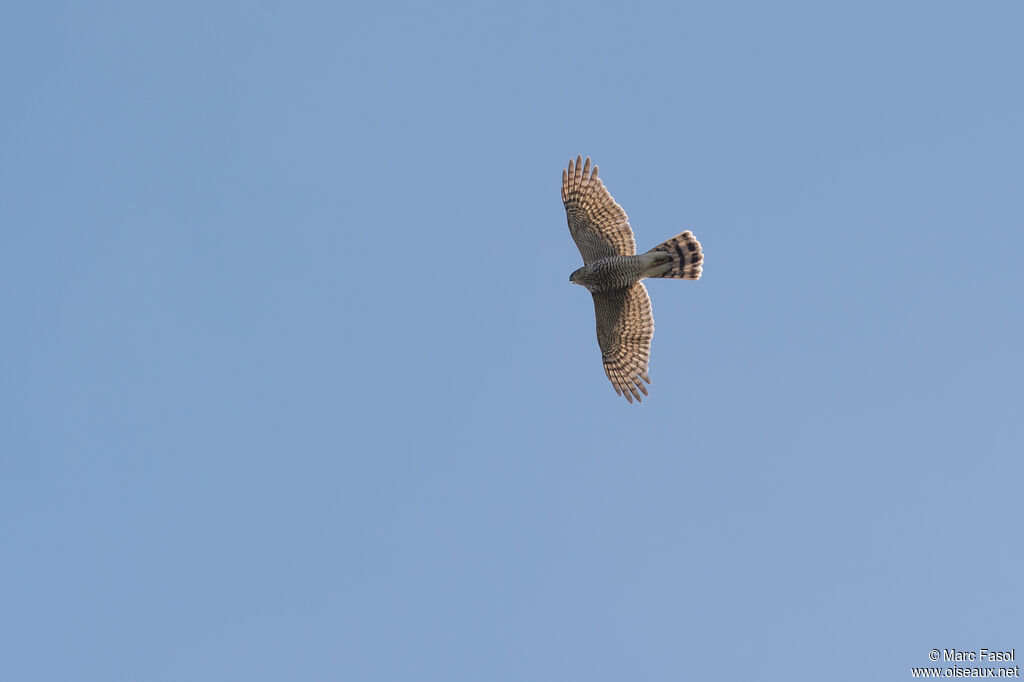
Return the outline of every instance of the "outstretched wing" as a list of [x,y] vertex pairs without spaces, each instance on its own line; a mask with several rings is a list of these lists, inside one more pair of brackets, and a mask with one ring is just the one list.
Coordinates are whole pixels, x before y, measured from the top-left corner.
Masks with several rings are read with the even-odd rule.
[[649,383],[648,370],[651,340],[653,336],[654,324],[650,300],[646,289],[640,281],[631,287],[603,292],[593,292],[598,340],[606,373],[617,393],[632,403],[634,398],[638,401],[649,392],[643,382]]
[[591,161],[588,156],[584,164],[579,155],[575,161],[569,160],[568,170],[563,170],[562,187],[562,196],[570,232],[586,264],[601,258],[619,255],[635,255],[635,241],[625,211],[612,197],[598,177],[598,167],[594,165],[591,173]]

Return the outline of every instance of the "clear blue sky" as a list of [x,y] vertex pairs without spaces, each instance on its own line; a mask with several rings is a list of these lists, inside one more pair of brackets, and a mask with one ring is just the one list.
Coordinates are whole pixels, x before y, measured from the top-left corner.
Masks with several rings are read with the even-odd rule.
[[[933,648],[1024,650],[1024,408],[1024,274],[1024,5],[1012,2],[595,4],[526,1],[499,5],[340,3],[14,3],[0,26],[0,285],[3,319],[0,407],[0,679],[13,681],[510,680],[908,679]],[[688,227],[705,245],[705,275],[698,283],[655,280],[651,399],[633,406],[615,395],[601,368],[590,297],[567,278],[580,263],[559,198],[560,170],[577,153],[593,156],[644,250]]]

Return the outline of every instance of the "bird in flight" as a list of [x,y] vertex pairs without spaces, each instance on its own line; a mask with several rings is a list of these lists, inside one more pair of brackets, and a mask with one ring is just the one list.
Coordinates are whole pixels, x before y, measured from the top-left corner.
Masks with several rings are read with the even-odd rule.
[[641,280],[647,278],[699,279],[702,273],[703,254],[700,243],[688,229],[642,254],[636,255],[634,236],[625,211],[613,198],[598,177],[598,167],[579,155],[562,173],[562,195],[570,233],[583,258],[584,266],[570,274],[570,282],[584,286],[591,292],[594,301],[598,341],[605,371],[616,392],[631,402],[649,394],[644,382],[650,384],[648,366],[654,323],[648,292]]

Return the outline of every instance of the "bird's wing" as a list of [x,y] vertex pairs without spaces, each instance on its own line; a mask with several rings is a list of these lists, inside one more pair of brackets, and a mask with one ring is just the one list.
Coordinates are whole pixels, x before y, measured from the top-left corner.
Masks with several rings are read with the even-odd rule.
[[568,170],[563,170],[562,187],[562,196],[570,232],[586,264],[601,258],[618,255],[635,255],[634,237],[625,212],[609,193],[598,176],[598,168],[595,164],[591,172],[591,161],[589,156],[584,163],[579,155],[575,161],[569,160]]
[[597,326],[597,334],[605,371],[616,392],[632,403],[634,398],[638,401],[648,392],[643,382],[650,383],[648,368],[651,340],[653,336],[654,324],[650,300],[646,288],[640,281],[628,288],[593,293]]

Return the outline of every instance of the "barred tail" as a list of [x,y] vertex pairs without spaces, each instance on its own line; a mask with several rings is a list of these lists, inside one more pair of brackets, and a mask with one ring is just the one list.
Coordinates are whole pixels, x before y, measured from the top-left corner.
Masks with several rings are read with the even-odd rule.
[[703,254],[700,243],[694,236],[691,231],[687,230],[676,236],[651,249],[648,253],[660,255],[665,253],[666,259],[659,258],[660,263],[656,266],[645,271],[645,276],[659,278],[678,278],[696,280],[701,277],[702,271]]

